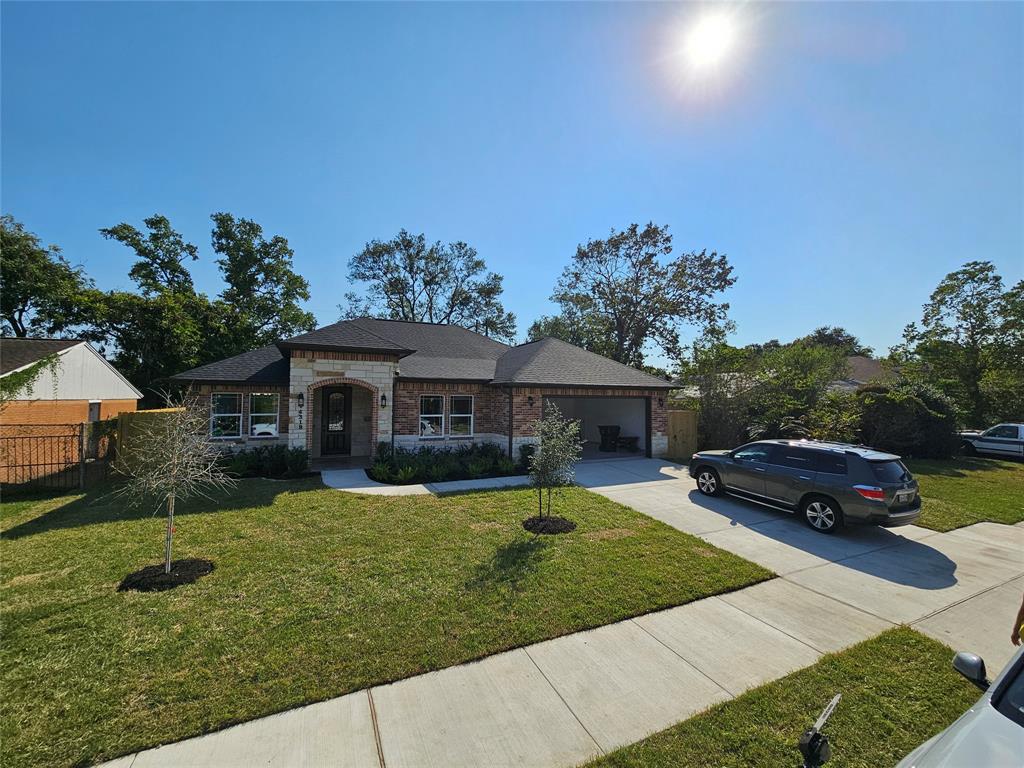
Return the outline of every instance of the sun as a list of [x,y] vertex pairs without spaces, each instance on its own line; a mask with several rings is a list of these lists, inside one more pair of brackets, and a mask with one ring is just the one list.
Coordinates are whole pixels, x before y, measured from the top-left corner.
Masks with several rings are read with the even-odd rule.
[[730,17],[720,11],[699,17],[686,33],[683,52],[689,65],[696,70],[710,70],[721,66],[735,50],[737,34],[736,25]]

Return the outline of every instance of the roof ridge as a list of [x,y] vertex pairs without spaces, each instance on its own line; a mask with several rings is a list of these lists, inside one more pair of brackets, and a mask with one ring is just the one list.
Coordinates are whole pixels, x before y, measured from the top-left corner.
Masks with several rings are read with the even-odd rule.
[[[339,323],[346,322],[350,323],[361,330],[387,343],[400,346],[405,346],[394,340],[384,337],[372,330],[358,323],[360,320],[375,319],[368,316],[362,316],[364,317],[350,319],[345,321],[338,321]],[[414,352],[417,350],[411,350]]]

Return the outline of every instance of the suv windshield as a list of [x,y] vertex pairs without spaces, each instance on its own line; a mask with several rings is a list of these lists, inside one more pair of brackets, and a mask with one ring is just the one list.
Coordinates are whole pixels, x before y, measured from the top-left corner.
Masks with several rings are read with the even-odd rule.
[[877,481],[887,483],[903,482],[911,478],[905,466],[898,460],[891,460],[889,461],[869,461],[868,463]]

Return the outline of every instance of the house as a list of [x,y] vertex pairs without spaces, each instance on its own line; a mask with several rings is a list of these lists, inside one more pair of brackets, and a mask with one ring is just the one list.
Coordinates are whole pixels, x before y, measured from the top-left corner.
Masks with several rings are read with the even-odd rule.
[[893,371],[878,360],[863,356],[847,356],[848,375],[840,380],[834,381],[829,384],[829,389],[849,392],[853,392],[866,384],[874,382],[883,382],[893,377]]
[[52,355],[57,359],[53,368],[45,367],[29,388],[20,392],[3,409],[0,419],[4,425],[76,424],[110,418],[122,412],[136,410],[138,401],[143,395],[87,342],[74,339],[16,338],[0,338],[0,377],[11,376]]
[[535,442],[528,425],[541,416],[546,402],[553,402],[568,417],[581,419],[588,454],[596,450],[599,425],[619,426],[621,436],[636,438],[637,447],[648,456],[664,455],[668,447],[666,397],[673,384],[551,337],[513,347],[458,326],[364,318],[340,322],[174,376],[175,381],[190,384],[209,406],[211,436],[233,445],[283,444],[308,449],[311,458],[372,456],[379,442],[410,448],[491,441],[517,457],[520,445]]

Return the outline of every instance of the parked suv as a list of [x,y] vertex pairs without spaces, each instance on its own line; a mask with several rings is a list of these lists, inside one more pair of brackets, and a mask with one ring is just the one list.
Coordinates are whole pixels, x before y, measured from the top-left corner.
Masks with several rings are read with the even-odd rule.
[[798,512],[814,530],[832,534],[847,522],[896,526],[912,523],[920,516],[921,503],[916,482],[898,456],[861,446],[805,440],[767,440],[747,444],[731,451],[713,450],[693,454],[688,468],[701,493],[712,497],[725,493],[792,512]]

